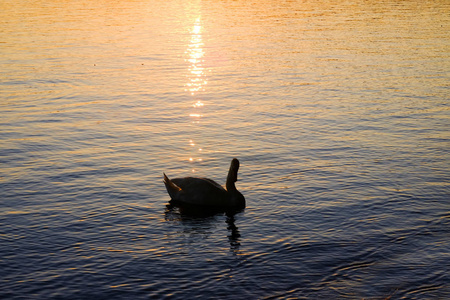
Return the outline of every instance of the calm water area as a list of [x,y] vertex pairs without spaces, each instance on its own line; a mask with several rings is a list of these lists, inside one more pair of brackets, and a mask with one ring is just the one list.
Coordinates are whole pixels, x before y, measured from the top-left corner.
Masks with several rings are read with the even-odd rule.
[[[127,1],[47,0],[1,0],[0,11],[0,299],[450,299],[450,0],[317,1],[299,0],[131,0]],[[196,176],[211,178],[224,185],[232,157],[239,158],[241,165],[237,187],[246,198],[247,208],[235,214],[192,215],[167,206],[170,199],[163,183],[163,171],[170,177]]]

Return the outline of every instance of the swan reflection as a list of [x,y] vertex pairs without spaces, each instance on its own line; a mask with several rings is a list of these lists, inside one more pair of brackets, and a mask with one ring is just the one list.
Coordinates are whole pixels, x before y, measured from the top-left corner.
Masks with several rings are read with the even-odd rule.
[[184,227],[183,233],[188,233],[189,235],[200,236],[206,239],[211,232],[211,228],[216,227],[217,223],[217,216],[226,214],[226,220],[225,220],[228,232],[227,238],[230,245],[230,251],[235,254],[239,252],[241,237],[240,231],[239,230],[235,223],[235,215],[238,211],[222,211],[209,208],[200,209],[197,207],[182,206],[182,207],[174,205],[169,203],[166,207],[165,212],[165,221],[180,222]]
[[226,222],[228,225],[227,229],[230,231],[230,235],[228,235],[228,237],[230,245],[230,250],[235,253],[237,253],[239,249],[240,245],[240,238],[241,236],[237,226],[235,224],[235,220],[234,215],[230,215],[228,216],[227,217]]

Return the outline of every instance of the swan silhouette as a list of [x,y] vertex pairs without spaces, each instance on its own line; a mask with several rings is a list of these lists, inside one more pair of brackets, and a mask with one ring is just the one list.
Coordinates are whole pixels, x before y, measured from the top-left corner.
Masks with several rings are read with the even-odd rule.
[[190,177],[169,179],[164,173],[164,182],[167,190],[174,204],[202,206],[205,207],[229,209],[241,209],[245,208],[245,198],[236,188],[235,184],[239,167],[239,159],[233,158],[231,163],[226,182],[226,189],[216,182],[210,179]]

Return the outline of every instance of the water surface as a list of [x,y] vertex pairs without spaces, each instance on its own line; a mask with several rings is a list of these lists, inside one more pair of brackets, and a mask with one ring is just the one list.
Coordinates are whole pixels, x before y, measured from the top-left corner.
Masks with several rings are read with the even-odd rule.
[[[0,127],[1,193],[0,294],[1,299],[192,299],[196,297],[222,299],[442,299],[450,298],[449,105],[449,1],[209,1],[24,1],[5,1],[0,4],[0,76],[1,110]],[[167,206],[169,199],[161,179],[164,171],[170,176],[206,176],[224,184],[229,163],[234,156],[242,161],[237,186],[247,199],[247,209],[235,215],[190,216]]]

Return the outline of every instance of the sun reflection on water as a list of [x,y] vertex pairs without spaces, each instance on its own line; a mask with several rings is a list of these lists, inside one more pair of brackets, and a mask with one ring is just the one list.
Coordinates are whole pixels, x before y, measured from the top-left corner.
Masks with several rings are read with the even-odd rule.
[[[204,57],[201,20],[199,16],[195,21],[191,31],[191,38],[189,43],[185,52],[186,56],[186,61],[190,63],[187,76],[188,79],[185,85],[185,91],[195,98],[192,105],[193,109],[189,114],[191,120],[191,124],[194,126],[201,123],[201,119],[203,115],[201,111],[205,104],[200,100],[198,99],[199,93],[205,91],[205,85],[208,83],[205,75],[205,68],[203,67]],[[197,147],[194,141],[190,138],[189,143],[191,147],[191,153],[188,159],[191,162],[199,162],[203,160],[199,155],[202,149]],[[195,172],[194,167],[191,172]]]
[[204,70],[203,63],[204,52],[203,47],[203,42],[201,32],[202,30],[200,18],[197,18],[193,27],[191,31],[191,38],[190,42],[186,51],[187,57],[186,61],[190,63],[188,76],[188,81],[185,85],[187,91],[194,97],[199,91],[205,91],[204,87],[207,83]]

